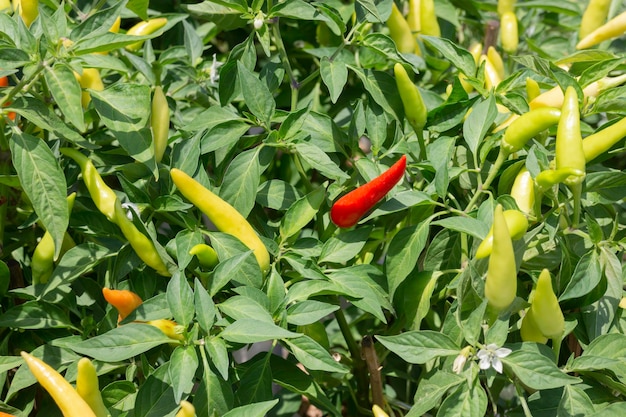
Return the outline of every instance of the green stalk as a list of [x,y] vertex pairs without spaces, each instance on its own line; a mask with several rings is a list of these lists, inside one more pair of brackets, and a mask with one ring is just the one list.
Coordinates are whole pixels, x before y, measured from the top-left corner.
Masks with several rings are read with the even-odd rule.
[[353,365],[352,372],[356,380],[357,386],[357,397],[358,401],[357,405],[369,404],[369,397],[368,393],[369,387],[369,382],[366,364],[361,356],[361,351],[353,336],[349,325],[342,309],[338,309],[334,314],[340,329],[348,347]]
[[483,191],[489,187],[495,178],[498,172],[505,161],[508,155],[501,149],[495,162],[490,168],[489,173],[483,184],[479,186],[476,192],[472,197],[467,206],[465,212],[471,211],[474,207]]

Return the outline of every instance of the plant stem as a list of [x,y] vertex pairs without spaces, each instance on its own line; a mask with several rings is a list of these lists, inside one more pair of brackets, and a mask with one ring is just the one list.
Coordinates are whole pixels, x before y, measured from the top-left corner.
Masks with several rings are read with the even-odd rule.
[[360,349],[352,334],[351,330],[344,313],[342,309],[338,309],[334,314],[340,329],[348,347],[353,365],[352,372],[356,380],[357,388],[357,395],[358,405],[369,404],[368,388],[369,384],[366,365],[362,358]]
[[527,403],[523,389],[519,384],[517,380],[515,380],[514,383],[520,402],[524,411],[524,413],[525,417],[532,417],[532,413],[529,408]]
[[577,228],[580,220],[581,206],[582,182],[574,184],[569,187],[573,195],[573,212],[571,224],[571,228]]
[[472,197],[467,206],[465,212],[471,211],[474,207],[483,191],[489,187],[495,178],[498,172],[505,161],[507,157],[506,153],[501,150],[498,155],[497,159],[494,164],[490,168],[489,173],[483,184],[479,186],[476,192]]
[[370,383],[372,394],[372,399],[373,403],[384,409],[385,404],[382,381],[380,371],[380,367],[372,336],[367,335],[362,338],[362,349],[370,377]]

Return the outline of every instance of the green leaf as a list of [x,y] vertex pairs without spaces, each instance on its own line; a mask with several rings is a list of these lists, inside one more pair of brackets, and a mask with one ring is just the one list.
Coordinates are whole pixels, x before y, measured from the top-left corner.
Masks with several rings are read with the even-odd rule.
[[372,230],[372,227],[364,227],[344,232],[332,237],[325,242],[318,260],[319,263],[325,262],[336,263],[341,263],[346,262],[354,258],[363,248]]
[[316,215],[319,210],[321,205],[325,199],[326,195],[326,190],[322,187],[318,187],[305,196],[297,200],[287,211],[280,224],[280,234],[282,239],[284,240],[301,231]]
[[591,400],[584,390],[574,385],[568,385],[564,387],[563,394],[557,412],[557,416],[562,417],[575,417],[583,415],[586,416],[594,414],[594,406]]
[[102,91],[90,90],[92,101],[98,113],[107,127],[117,132],[138,132],[147,126],[151,110],[150,97],[150,87],[146,85],[125,83],[119,83],[113,85]]
[[580,259],[572,276],[565,289],[559,297],[559,301],[563,301],[581,297],[591,292],[599,283],[601,279],[601,270],[599,258],[597,251],[591,251],[584,254]]
[[489,95],[487,99],[475,103],[470,110],[472,110],[463,125],[463,136],[472,154],[476,154],[479,146],[489,131],[498,114],[496,107],[495,99],[494,95]]
[[[549,353],[540,351],[537,344],[524,343],[522,347],[515,350],[509,355],[501,359],[504,365],[525,385],[532,389],[541,390],[561,387],[566,385],[579,383],[581,380],[576,377],[569,376],[558,368],[552,359],[544,355]],[[535,344],[536,348],[529,346]]]
[[399,356],[404,360],[410,363],[417,364],[423,364],[437,357],[454,356],[459,355],[460,349],[447,335],[438,332],[427,330],[421,331],[411,331],[395,336],[376,336],[376,339],[380,341],[385,347]]
[[312,167],[330,179],[339,180],[344,180],[349,178],[349,176],[339,168],[335,162],[321,149],[307,142],[296,142],[295,147],[298,155]]
[[432,222],[435,225],[440,226],[446,229],[468,234],[478,239],[484,239],[488,233],[489,226],[478,220],[470,217],[455,216]]
[[296,325],[307,325],[316,322],[341,308],[339,306],[315,300],[305,300],[290,306],[287,310],[287,322]]
[[334,360],[327,350],[309,336],[303,335],[302,336],[283,340],[291,352],[304,367],[310,370],[315,370],[327,372],[336,372],[345,373],[350,370],[344,365]]
[[220,189],[219,196],[233,206],[243,217],[247,217],[254,206],[256,193],[258,189],[260,177],[262,172],[261,165],[259,160],[261,151],[264,147],[258,147],[242,152],[235,156],[230,163],[225,173],[221,188]]
[[[249,285],[259,289],[262,284],[263,277],[252,251],[248,251],[234,256],[219,262],[214,271],[214,276],[209,290],[212,297],[225,285],[231,281],[235,282],[241,285]],[[214,248],[218,254],[218,258],[223,258],[215,245]]]
[[83,341],[69,343],[67,347],[78,353],[89,356],[97,360],[108,362],[122,361],[138,355],[160,345],[169,343],[173,340],[168,337],[159,329],[153,326],[142,323],[129,323],[102,334]]
[[435,372],[430,378],[421,380],[415,393],[413,406],[406,415],[406,417],[421,417],[427,412],[435,407],[447,392],[465,381],[465,379],[458,375],[443,371]]
[[254,359],[259,358],[244,371],[239,381],[239,388],[236,393],[236,398],[239,404],[248,404],[271,400],[273,398],[272,387],[272,372],[270,363],[264,354],[259,354]]
[[74,130],[60,119],[53,110],[47,107],[44,103],[37,99],[29,97],[17,97],[11,104],[7,106],[8,110],[14,111],[34,124],[43,130],[53,132],[55,135],[87,149],[95,149],[97,146],[89,142],[80,134]]
[[395,79],[389,73],[367,69],[362,69],[348,64],[348,68],[356,74],[362,82],[365,88],[375,102],[385,110],[385,111],[399,121],[402,114],[403,116],[403,106],[399,95],[395,94],[390,94],[387,92],[397,90]]
[[29,301],[10,308],[0,316],[0,326],[4,328],[27,329],[73,328],[74,327],[66,311],[60,307],[55,305],[36,301]]
[[11,69],[18,68],[22,67],[30,62],[30,58],[28,54],[20,49],[14,48],[2,48],[0,51],[0,68],[5,69]]
[[348,78],[348,71],[344,62],[332,61],[325,57],[321,59],[320,68],[320,74],[322,80],[329,90],[331,102],[336,103],[343,90]]
[[300,334],[289,331],[274,324],[264,321],[246,318],[236,321],[228,326],[220,333],[220,337],[228,341],[238,343],[252,343],[265,341],[269,340],[280,339],[299,337]]
[[223,417],[262,417],[266,416],[269,411],[277,404],[279,400],[275,398],[275,400],[268,401],[250,404],[234,408],[221,416]]
[[227,380],[229,373],[229,355],[225,341],[221,337],[215,336],[206,339],[206,344],[205,346],[212,363],[224,379]]
[[146,20],[148,19],[148,14],[149,0],[129,0],[126,8],[133,12],[137,14],[141,19]]
[[194,26],[187,22],[187,20],[183,20],[184,34],[184,43],[185,49],[189,58],[190,65],[195,67],[199,62],[202,55],[203,49],[203,43]]
[[68,210],[60,208],[67,207],[66,195],[67,184],[63,173],[55,157],[45,141],[25,133],[14,132],[10,145],[13,164],[20,180],[22,188],[30,200],[36,213],[46,229],[52,237],[54,242],[54,252],[55,258],[59,255],[63,240],[69,221]]
[[170,279],[167,286],[166,294],[169,307],[176,322],[186,328],[192,320],[194,316],[194,295],[190,285],[188,283],[184,274],[177,272]]
[[455,43],[448,39],[440,37],[429,36],[421,35],[420,38],[423,41],[434,50],[438,51],[466,76],[474,76],[476,73],[476,64],[473,57],[470,52],[462,48],[458,47]]
[[272,95],[267,86],[251,71],[239,61],[237,61],[237,73],[245,103],[252,114],[253,114],[266,126],[270,126],[270,121],[275,112],[276,104]]
[[216,312],[214,302],[198,278],[195,278],[194,287],[194,305],[196,313],[196,319],[203,331],[207,334],[209,334],[215,320]]
[[441,405],[437,413],[438,416],[479,417],[485,416],[487,410],[488,402],[487,395],[480,384],[475,384],[471,386],[468,384],[464,384],[453,393],[446,398]]
[[236,295],[230,297],[226,300],[218,305],[219,310],[225,315],[230,317],[234,320],[238,320],[246,318],[260,320],[270,323],[274,323],[271,314],[260,304],[254,300],[248,297],[240,295]]
[[174,395],[176,405],[183,399],[185,395],[190,394],[194,386],[195,374],[199,364],[198,356],[194,345],[189,345],[185,346],[177,346],[170,358],[169,377]]
[[304,107],[300,109],[293,112],[289,113],[283,122],[281,123],[278,134],[279,138],[283,140],[287,140],[291,139],[297,135],[301,131],[302,127],[306,120],[309,114],[310,108],[308,107]]
[[[97,35],[106,33],[113,24],[118,16],[120,16],[122,10],[127,2],[128,1],[119,1],[110,8],[99,10],[92,14],[88,15],[86,19],[82,21],[79,25],[72,29],[69,38],[75,41],[83,38],[84,37]],[[148,0],[144,0],[147,6]]]
[[56,103],[63,114],[68,120],[71,123],[81,132],[85,130],[85,124],[83,116],[83,111],[81,103],[81,88],[72,71],[69,67],[63,64],[57,64],[52,67],[47,67],[44,73],[44,77],[47,85]]
[[298,190],[292,185],[280,179],[274,179],[265,182],[260,185],[256,197],[256,201],[264,207],[270,208],[276,210],[283,211],[288,209],[300,196]]
[[385,264],[387,279],[389,287],[390,298],[393,298],[395,292],[398,287],[406,278],[416,266],[420,255],[425,248],[429,234],[430,228],[430,218],[418,224],[401,229],[392,239],[389,246],[388,254],[385,260]]
[[170,371],[172,363],[167,361],[166,363],[158,367],[154,373],[150,374],[139,388],[136,399],[133,411],[133,416],[152,417],[173,417],[178,406],[175,398],[175,394],[170,377],[174,370]]

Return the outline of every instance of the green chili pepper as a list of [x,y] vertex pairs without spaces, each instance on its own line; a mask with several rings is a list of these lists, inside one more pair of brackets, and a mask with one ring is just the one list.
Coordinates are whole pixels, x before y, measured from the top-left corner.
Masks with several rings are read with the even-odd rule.
[[[529,225],[526,216],[521,212],[517,210],[504,210],[503,214],[509,235],[511,240],[520,240],[525,234]],[[483,240],[477,249],[475,256],[476,259],[481,259],[491,255],[494,244],[494,236],[495,216],[494,221],[487,236]]]
[[93,164],[91,160],[77,150],[70,148],[61,148],[60,152],[64,155],[74,160],[79,166],[82,172],[83,180],[87,188],[94,203],[101,213],[103,213],[112,222],[115,215],[115,202],[117,198],[115,193],[104,181]]
[[526,85],[527,101],[529,102],[538,97],[541,93],[539,85],[537,81],[527,76],[526,81]]
[[557,184],[562,183],[571,176],[575,176],[584,177],[585,173],[579,170],[571,168],[560,168],[562,169],[549,170],[545,170],[539,173],[535,179],[535,181],[540,191],[543,192],[548,189]]
[[99,387],[99,383],[95,367],[89,358],[81,358],[78,362],[76,385],[76,391],[90,407],[96,416],[97,417],[106,417],[111,415],[104,404]]
[[394,71],[396,83],[403,105],[406,119],[416,132],[421,132],[426,124],[427,118],[427,109],[420,93],[416,86],[413,83],[405,69],[399,62],[394,65]]
[[592,32],[603,25],[606,21],[611,4],[611,0],[590,0],[583,14],[579,30],[579,39],[583,39]]
[[553,290],[550,271],[543,269],[538,279],[532,300],[530,309],[536,321],[537,327],[542,334],[548,338],[557,338],[562,336],[564,329],[564,317],[557,298]]
[[[144,21],[138,23],[132,27],[127,31],[127,35],[142,36],[149,35],[157,31],[163,27],[167,24],[167,18],[160,17],[162,18],[156,18]],[[144,42],[143,40],[127,45],[125,48],[130,51],[136,51],[140,49]]]
[[170,112],[167,100],[161,86],[156,86],[153,96],[151,110],[151,124],[153,140],[153,144],[155,159],[157,163],[161,161],[168,143],[170,119]]
[[394,3],[392,3],[392,11],[386,23],[389,30],[389,34],[392,40],[395,42],[397,50],[402,53],[413,53],[421,56],[421,52],[417,43],[414,35],[408,23],[400,11]]
[[[31,260],[31,267],[33,284],[46,284],[52,274],[54,267],[54,261],[55,247],[53,239],[50,233],[46,231],[37,245],[33,253]],[[77,193],[71,193],[67,198],[68,212],[71,212],[76,194]],[[66,231],[64,237],[63,244],[69,244],[73,241]]]
[[201,266],[205,268],[213,268],[218,263],[218,259],[217,254],[214,249],[210,246],[206,244],[197,244],[190,249],[189,254],[193,256],[194,255],[196,256]]
[[61,148],[59,152],[73,159],[81,168],[83,180],[97,208],[112,222],[118,225],[131,246],[135,251],[142,261],[155,270],[161,275],[167,276],[171,275],[152,241],[140,232],[128,218],[115,193],[104,181],[89,158],[85,156],[78,151],[70,148]]
[[115,216],[113,222],[116,223],[131,246],[140,259],[156,271],[159,275],[167,276],[171,275],[168,269],[151,239],[138,230],[132,221],[128,217],[119,200],[115,200]]
[[626,116],[610,126],[599,131],[584,138],[582,142],[584,155],[586,162],[589,162],[606,152],[617,143],[626,136]]
[[506,130],[501,142],[501,149],[508,155],[522,149],[529,140],[550,127],[558,123],[561,117],[561,110],[550,107],[541,107],[523,114],[512,122]]
[[520,329],[520,334],[523,342],[534,342],[544,344],[547,342],[548,338],[543,335],[539,329],[535,318],[532,309],[528,308],[526,312],[525,316],[523,317],[522,322]]
[[612,39],[623,35],[626,31],[626,12],[623,12],[610,20],[590,33],[578,42],[575,49],[586,49],[596,45],[604,41]]
[[494,215],[493,232],[493,244],[492,251],[489,257],[488,269],[485,282],[485,296],[490,306],[499,311],[508,308],[515,299],[517,290],[517,271],[512,240],[507,225],[502,206],[497,204]]
[[580,171],[583,175],[570,175],[563,181],[570,189],[573,195],[573,210],[572,227],[576,227],[578,223],[580,212],[582,185],[585,175],[586,161],[582,143],[582,137],[580,127],[580,113],[577,93],[573,86],[569,86],[565,92],[561,118],[558,123],[555,145],[555,164],[556,170],[569,169]]

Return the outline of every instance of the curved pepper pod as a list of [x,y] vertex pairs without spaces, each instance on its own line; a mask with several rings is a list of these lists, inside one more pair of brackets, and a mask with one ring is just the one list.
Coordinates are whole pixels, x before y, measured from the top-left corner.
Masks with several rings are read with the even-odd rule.
[[397,50],[401,53],[413,53],[419,55],[421,54],[420,50],[409,24],[395,4],[396,3],[392,3],[392,8],[391,13],[386,23],[389,30],[389,35],[396,45]]
[[78,361],[77,368],[76,391],[90,407],[97,417],[104,417],[111,416],[104,404],[99,387],[99,383],[95,367],[89,358],[82,358]]
[[550,127],[556,125],[559,121],[561,117],[561,110],[557,108],[547,107],[543,107],[526,112],[515,119],[507,128],[501,140],[501,148],[507,155],[519,151],[525,146],[528,141]]
[[529,311],[531,311],[535,319],[537,327],[542,334],[548,338],[556,338],[562,336],[565,326],[564,321],[564,317],[556,296],[553,290],[550,272],[546,269],[543,269],[537,281],[536,287]]
[[212,268],[218,264],[219,260],[217,254],[214,249],[210,246],[206,244],[201,243],[194,246],[189,250],[189,254],[197,257],[198,261],[202,267],[207,268]]
[[[140,22],[135,25],[129,29],[126,34],[129,35],[140,36],[149,35],[157,31],[163,27],[167,24],[167,18],[156,18]],[[144,42],[143,40],[132,44],[127,45],[125,48],[130,51],[136,51],[140,49]]]
[[513,54],[517,52],[519,42],[518,23],[517,18],[514,12],[506,12],[501,15],[500,20],[500,39],[503,50],[509,54]]
[[117,309],[119,314],[118,318],[118,322],[120,322],[136,309],[144,301],[137,294],[129,290],[118,290],[106,288],[102,288],[102,292],[104,297],[107,302]]
[[99,70],[95,68],[84,68],[81,74],[75,73],[75,76],[83,90],[81,94],[81,103],[83,108],[87,107],[91,101],[91,96],[89,92],[84,90],[91,89],[96,91],[100,91],[104,90],[104,85],[101,78]]
[[579,30],[579,39],[581,40],[598,28],[605,24],[606,22],[611,4],[611,0],[590,0],[583,14]]
[[518,173],[515,179],[510,192],[511,197],[515,200],[518,207],[523,213],[527,215],[532,214],[535,204],[535,191],[534,180],[528,170],[524,166]]
[[[525,234],[529,225],[526,216],[521,212],[517,210],[504,210],[503,214],[510,237],[513,240],[520,240]],[[494,233],[495,217],[494,219],[494,223],[490,229],[488,234],[478,247],[475,256],[476,259],[481,259],[490,256],[492,252],[494,243]]]
[[427,122],[427,109],[420,93],[416,86],[413,83],[405,69],[399,62],[394,65],[394,72],[396,83],[404,109],[405,117],[415,131],[422,131]]
[[158,328],[168,337],[175,340],[183,341],[186,339],[182,333],[182,326],[178,325],[175,321],[166,319],[156,319],[154,320],[146,321],[145,323]]
[[127,216],[126,212],[117,198],[115,204],[115,216],[112,222],[116,223],[135,252],[144,263],[156,271],[159,275],[166,276],[171,276],[169,271],[163,260],[157,250],[152,240],[141,232]]
[[195,407],[189,402],[183,399],[180,403],[180,408],[175,417],[195,417],[196,415],[195,411]]
[[151,124],[153,140],[153,147],[156,163],[160,162],[164,154],[168,143],[170,120],[170,112],[167,100],[161,86],[156,86],[155,89],[152,100],[151,109]]
[[170,175],[174,183],[182,194],[192,203],[208,217],[218,230],[232,235],[237,238],[253,251],[259,265],[264,274],[269,270],[270,260],[269,254],[266,247],[250,224],[235,208],[215,194],[203,186],[181,170],[174,168],[170,170]]
[[351,227],[357,224],[360,219],[375,205],[403,178],[406,167],[406,155],[404,155],[386,171],[382,174],[371,181],[346,194],[334,203],[331,209],[330,215],[331,219],[338,227],[345,228]]
[[563,182],[567,179],[571,177],[579,177],[583,178],[586,172],[570,168],[560,168],[562,169],[549,170],[551,169],[545,170],[540,172],[535,179],[540,192],[543,192],[549,188],[555,185]]
[[534,342],[544,344],[546,343],[548,338],[543,335],[537,326],[537,322],[535,318],[531,309],[530,308],[526,311],[526,315],[523,317],[522,322],[520,329],[520,334],[522,341],[527,342]]
[[583,175],[574,175],[570,176],[563,181],[568,186],[579,184],[583,181],[586,163],[582,142],[582,136],[580,128],[580,112],[577,94],[575,89],[571,86],[565,91],[564,101],[558,125],[555,144],[555,155],[556,169],[572,169],[582,171]]
[[115,217],[115,202],[117,199],[115,192],[105,183],[90,159],[75,149],[69,148],[60,148],[61,154],[67,156],[75,161],[81,169],[83,180],[87,188],[94,203],[100,212],[106,216],[108,220],[112,221]]
[[494,215],[493,232],[493,244],[491,253],[489,259],[488,269],[485,282],[485,296],[490,306],[496,310],[500,311],[509,307],[516,297],[517,287],[517,272],[514,251],[510,234],[506,222],[501,205],[497,205]]
[[623,12],[596,29],[580,40],[576,46],[576,49],[586,49],[596,45],[604,41],[613,39],[626,33],[626,12]]
[[42,387],[48,392],[59,408],[64,417],[98,417],[89,406],[77,392],[70,383],[65,380],[63,376],[50,366],[41,360],[22,350],[21,355],[29,368]]
[[626,117],[625,117],[610,126],[599,131],[584,138],[582,142],[585,159],[587,163],[591,161],[609,150],[622,139],[626,136]]

